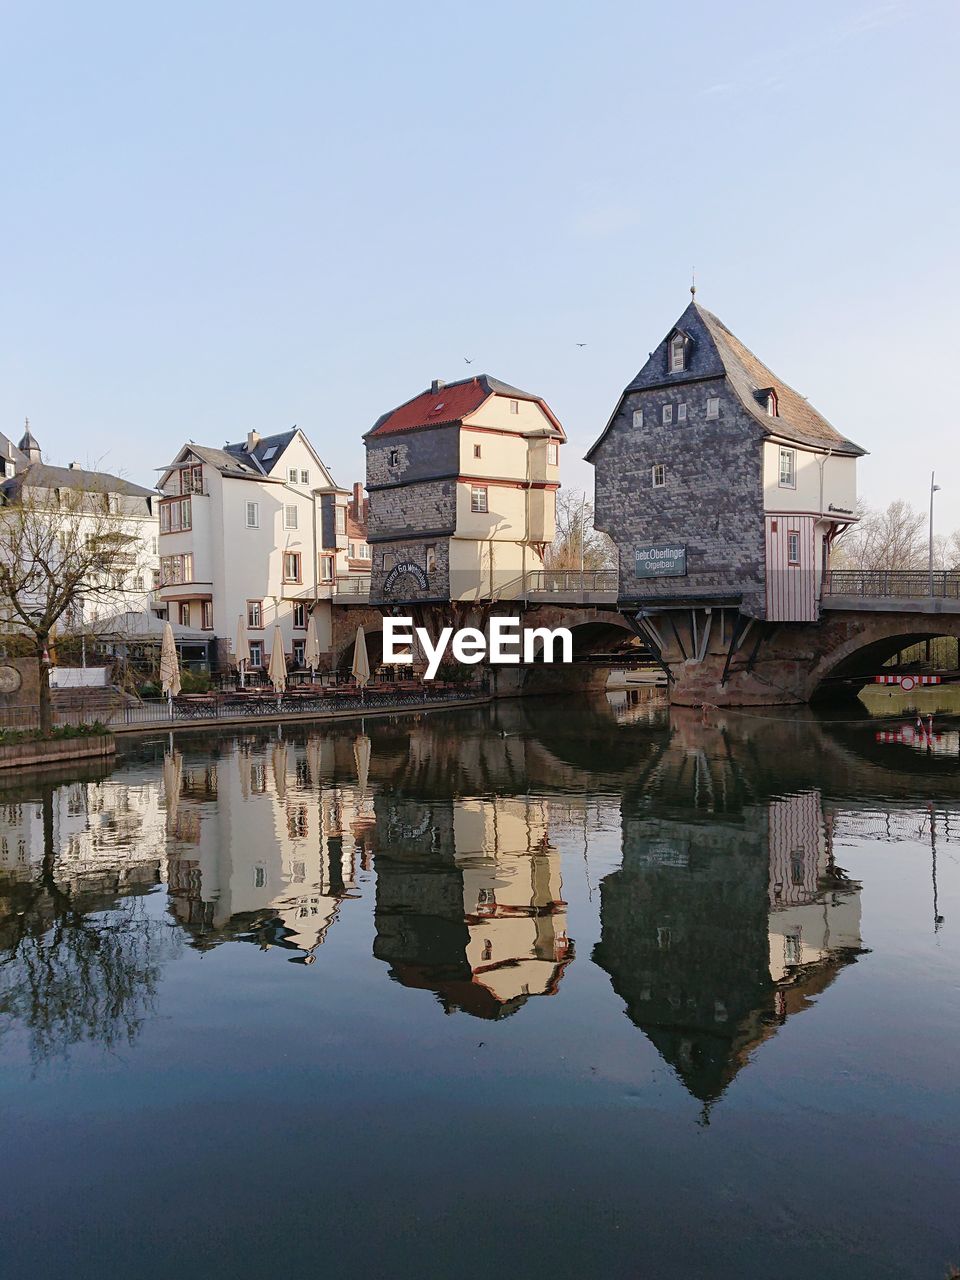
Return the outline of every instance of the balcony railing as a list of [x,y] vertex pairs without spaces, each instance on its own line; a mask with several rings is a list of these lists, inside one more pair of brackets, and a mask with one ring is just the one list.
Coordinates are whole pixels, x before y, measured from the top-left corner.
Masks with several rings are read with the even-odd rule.
[[840,595],[870,598],[938,598],[954,600],[960,599],[960,571],[934,571],[932,585],[929,572],[924,570],[831,570],[824,577],[823,590],[825,595]]

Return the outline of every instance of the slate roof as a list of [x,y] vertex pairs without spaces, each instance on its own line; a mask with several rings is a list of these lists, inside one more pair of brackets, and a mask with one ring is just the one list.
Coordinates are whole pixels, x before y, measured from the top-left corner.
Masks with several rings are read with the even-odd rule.
[[521,399],[539,404],[557,429],[560,438],[565,439],[562,428],[541,397],[521,390],[485,374],[446,384],[436,392],[429,389],[380,417],[363,439],[460,422],[465,417],[479,409],[490,396],[495,394],[513,399]]
[[[190,443],[179,451],[177,458],[188,451],[219,471],[223,475],[232,478],[258,480],[270,479],[252,463],[243,461],[241,457],[223,449]],[[162,469],[162,475],[167,473],[178,465],[177,461]]]
[[[816,448],[831,448],[837,453],[859,456],[867,451],[843,435],[801,395],[774,373],[715,316],[693,300],[624,392],[605,430],[586,455],[589,460],[609,429],[626,395],[637,390],[668,387],[712,377],[726,377],[730,387],[765,435],[779,437]],[[667,344],[677,329],[690,338],[685,370],[674,373],[667,372]],[[773,418],[767,413],[764,393],[771,389],[776,392],[778,414]]]
[[155,491],[133,483],[108,473],[88,471],[83,469],[53,466],[39,461],[28,465],[2,485],[4,493],[10,496],[18,492],[23,486],[48,489],[74,489],[89,493],[93,492],[131,497],[151,498],[157,496]]
[[279,463],[285,450],[297,434],[297,428],[295,427],[289,431],[261,438],[252,452],[248,451],[246,442],[225,445],[224,451],[236,459],[247,459],[253,456],[269,475]]

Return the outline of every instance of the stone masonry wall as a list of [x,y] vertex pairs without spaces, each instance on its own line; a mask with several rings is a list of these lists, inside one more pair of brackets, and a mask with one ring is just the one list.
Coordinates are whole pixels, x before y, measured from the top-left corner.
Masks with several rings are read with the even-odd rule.
[[[606,437],[594,452],[597,527],[611,536],[619,550],[620,600],[684,598],[722,593],[743,593],[744,611],[764,616],[765,600],[761,431],[720,378],[633,391],[628,393]],[[642,543],[687,545],[687,576],[637,579],[635,569],[635,548]],[[720,397],[720,417],[706,419],[707,397]],[[665,486],[654,488],[652,470],[659,463],[665,467]],[[665,403],[673,406],[673,422],[664,426],[661,411]],[[643,425],[635,428],[632,415],[637,408],[643,410]],[[678,406],[687,404],[687,420],[678,422]]]

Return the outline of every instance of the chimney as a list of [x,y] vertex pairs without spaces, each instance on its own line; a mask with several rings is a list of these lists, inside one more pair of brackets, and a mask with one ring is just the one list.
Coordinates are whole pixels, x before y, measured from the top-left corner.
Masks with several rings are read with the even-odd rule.
[[253,453],[259,443],[261,438],[259,433],[255,430],[248,431],[246,446],[246,451],[249,453]]
[[364,485],[360,482],[354,482],[352,503],[353,509],[352,514],[352,518],[358,522],[362,522]]
[[434,379],[431,384],[431,393],[435,395],[439,393],[445,386],[445,382],[439,379]]

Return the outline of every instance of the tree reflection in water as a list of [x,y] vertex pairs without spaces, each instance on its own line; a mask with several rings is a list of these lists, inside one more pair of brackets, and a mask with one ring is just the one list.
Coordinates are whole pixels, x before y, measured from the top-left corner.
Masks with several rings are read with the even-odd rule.
[[112,885],[100,876],[91,884],[64,876],[54,843],[53,786],[43,785],[39,806],[42,816],[43,854],[29,880],[0,879],[0,1037],[19,1028],[25,1033],[34,1066],[53,1056],[66,1056],[75,1046],[93,1041],[109,1051],[133,1043],[153,1009],[162,963],[178,948],[177,939],[164,923],[149,916],[143,896],[120,896],[119,876]]

